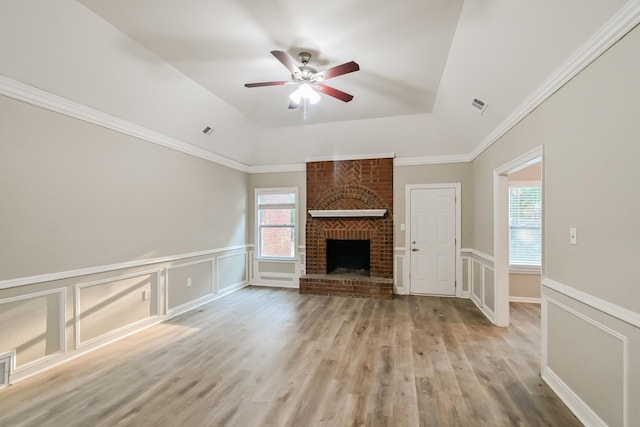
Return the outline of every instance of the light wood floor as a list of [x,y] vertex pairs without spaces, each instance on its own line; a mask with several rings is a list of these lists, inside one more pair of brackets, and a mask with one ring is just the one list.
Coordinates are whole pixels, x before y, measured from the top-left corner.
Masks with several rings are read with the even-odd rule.
[[353,298],[300,295],[294,290],[247,288],[186,314],[91,353],[45,373],[0,391],[0,426],[8,426],[304,426],[449,426],[503,426],[528,425],[572,426],[581,424],[540,378],[539,305],[512,304],[512,327],[493,328],[469,300],[405,296],[389,301]]

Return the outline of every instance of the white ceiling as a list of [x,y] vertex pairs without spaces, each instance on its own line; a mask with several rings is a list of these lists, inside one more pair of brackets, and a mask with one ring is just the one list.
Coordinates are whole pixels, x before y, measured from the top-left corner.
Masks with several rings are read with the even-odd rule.
[[[12,0],[1,6],[0,36],[18,41],[12,46],[0,46],[0,73],[196,146],[249,165],[300,163],[309,157],[395,152],[398,157],[448,156],[469,154],[520,105],[535,89],[624,5],[624,0],[400,0],[326,0],[315,5],[291,0],[77,0],[59,0],[55,7],[36,0]],[[302,49],[313,53],[311,64],[321,71],[354,59],[362,70],[330,80],[326,83],[355,96],[348,104],[326,96],[306,111],[287,109],[291,85],[245,89],[243,83],[289,79],[289,72],[270,54],[271,50],[286,50],[294,59]],[[489,104],[482,116],[469,106],[475,97]],[[199,133],[206,125],[217,129],[210,138]],[[36,53],[40,67],[34,67]]]

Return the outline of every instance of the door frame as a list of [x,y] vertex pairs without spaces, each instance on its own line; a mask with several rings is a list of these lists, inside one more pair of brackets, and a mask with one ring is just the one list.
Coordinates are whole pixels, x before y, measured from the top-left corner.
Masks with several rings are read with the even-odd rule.
[[408,284],[406,293],[411,294],[411,281],[410,277],[411,267],[410,245],[411,227],[411,191],[415,189],[436,189],[451,188],[455,189],[455,227],[456,231],[455,240],[455,279],[456,283],[455,290],[455,297],[461,297],[463,284],[462,279],[461,246],[461,183],[456,183],[418,184],[405,184],[405,262],[403,268],[403,283]]
[[[509,224],[508,175],[540,161],[544,166],[544,157],[543,146],[538,146],[530,151],[494,169],[493,174],[493,226],[494,266],[494,322],[497,326],[508,327],[510,323],[509,294]],[[542,168],[541,184],[542,188],[542,244],[541,277],[544,277],[545,254],[544,241],[544,211],[545,207],[544,198],[544,168]]]

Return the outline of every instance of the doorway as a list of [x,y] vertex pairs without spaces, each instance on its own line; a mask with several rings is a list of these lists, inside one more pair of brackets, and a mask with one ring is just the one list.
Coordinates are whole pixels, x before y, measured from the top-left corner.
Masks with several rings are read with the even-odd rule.
[[[533,164],[542,162],[543,154],[542,145],[494,170],[494,186],[493,190],[494,212],[494,280],[495,310],[495,325],[508,327],[510,323],[509,308],[509,219],[509,180],[508,176]],[[541,265],[544,265],[544,252]]]
[[417,295],[430,295],[455,296],[459,294],[457,283],[462,283],[459,279],[461,277],[459,257],[460,231],[460,183],[453,184],[440,184],[408,185],[406,189],[407,213],[407,227],[406,234],[409,264],[409,293]]

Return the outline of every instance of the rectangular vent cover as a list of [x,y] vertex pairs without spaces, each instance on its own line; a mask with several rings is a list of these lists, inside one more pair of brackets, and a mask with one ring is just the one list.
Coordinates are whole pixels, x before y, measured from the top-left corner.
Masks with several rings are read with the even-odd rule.
[[9,385],[9,377],[12,364],[11,365],[12,354],[6,354],[1,356],[0,357],[0,389]]
[[214,129],[208,126],[204,128],[202,132],[203,133],[206,135],[211,135],[214,131]]
[[472,107],[480,111],[481,115],[483,113],[487,106],[487,104],[483,101],[476,98],[474,98],[471,104]]

